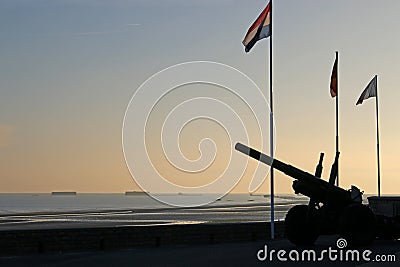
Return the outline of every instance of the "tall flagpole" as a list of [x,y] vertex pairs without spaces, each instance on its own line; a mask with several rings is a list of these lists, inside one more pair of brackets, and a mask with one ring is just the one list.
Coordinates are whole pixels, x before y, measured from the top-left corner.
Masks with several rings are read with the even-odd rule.
[[[339,55],[337,50],[336,52],[337,68],[336,75],[337,73],[336,88],[336,155],[338,155],[339,151]],[[336,185],[339,186],[339,160],[338,158],[337,165],[337,176]]]
[[375,76],[376,80],[376,119],[377,137],[377,162],[378,180],[378,196],[379,198],[381,194],[380,177],[380,156],[379,137],[379,123],[378,104],[378,77],[377,75]]
[[[272,158],[274,158],[274,131],[273,126],[274,122],[273,117],[273,40],[272,42],[273,34],[272,30],[273,28],[273,7],[272,0],[270,0],[270,6],[271,4],[270,13],[270,75],[270,112],[270,153]],[[272,166],[271,168],[270,183],[271,201],[270,199],[271,211],[271,218],[270,216],[271,224],[270,222],[271,228],[271,239],[275,239],[274,226],[274,170]]]

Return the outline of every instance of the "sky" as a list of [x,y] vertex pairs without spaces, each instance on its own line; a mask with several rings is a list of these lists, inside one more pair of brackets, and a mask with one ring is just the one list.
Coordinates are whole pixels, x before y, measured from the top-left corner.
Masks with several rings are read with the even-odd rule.
[[[269,90],[269,41],[260,41],[249,54],[245,53],[241,42],[248,28],[266,5],[266,0],[208,0],[199,1],[167,0],[160,1],[126,0],[108,1],[104,0],[0,0],[0,192],[40,192],[63,191],[94,192],[121,192],[139,189],[127,168],[122,147],[122,127],[126,109],[135,92],[152,75],[172,65],[193,61],[211,61],[229,65],[246,74],[261,88],[267,99]],[[273,20],[273,69],[276,146],[275,154],[277,158],[313,173],[321,151],[325,153],[323,177],[328,177],[335,151],[335,103],[329,93],[330,76],[335,56],[335,51],[339,51],[340,135],[340,184],[348,189],[353,183],[367,193],[376,194],[376,144],[375,99],[368,99],[360,106],[355,106],[357,99],[374,75],[378,75],[378,92],[379,96],[382,194],[398,194],[400,166],[398,162],[400,147],[399,105],[400,93],[397,87],[400,58],[400,37],[398,33],[400,1],[340,0],[336,1],[306,0],[274,0]],[[221,172],[232,150],[221,127],[205,122],[182,134],[182,153],[193,160],[202,155],[195,148],[201,140],[211,134],[220,149],[210,173]],[[275,190],[279,193],[291,193],[292,179],[277,173]],[[188,173],[176,174],[161,164],[157,168],[188,186],[192,184]],[[232,192],[247,192],[254,164],[250,162],[250,169]],[[159,148],[150,149],[156,162],[164,160]],[[210,181],[209,173],[203,174],[193,183],[197,185]],[[257,192],[269,192],[269,177]],[[156,142],[161,137],[150,130],[150,143]],[[227,96],[234,108],[241,104]],[[212,89],[203,89],[212,95]]]

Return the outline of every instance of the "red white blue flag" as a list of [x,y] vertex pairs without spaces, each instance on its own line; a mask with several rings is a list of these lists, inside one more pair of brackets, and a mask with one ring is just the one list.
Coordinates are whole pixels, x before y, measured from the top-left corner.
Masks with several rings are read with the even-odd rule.
[[363,91],[356,104],[357,105],[362,104],[364,100],[365,100],[371,97],[376,97],[377,95],[377,76],[375,76],[370,82],[367,86],[365,90]]
[[242,43],[245,47],[245,52],[249,52],[256,43],[258,41],[262,39],[267,38],[271,35],[271,3],[269,3],[257,19],[249,29]]
[[337,59],[336,57],[335,62],[332,70],[331,79],[330,87],[330,91],[332,98],[333,98],[337,96],[337,66],[338,64]]

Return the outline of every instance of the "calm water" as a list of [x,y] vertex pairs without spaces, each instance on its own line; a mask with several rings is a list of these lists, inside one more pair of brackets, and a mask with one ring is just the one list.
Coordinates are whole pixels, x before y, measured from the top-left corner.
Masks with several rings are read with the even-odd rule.
[[[126,196],[122,194],[78,194],[74,196],[54,196],[50,194],[0,194],[0,230],[20,229],[55,228],[86,227],[134,226],[199,223],[215,223],[261,221],[270,221],[270,209],[269,196],[242,194],[231,194],[207,206],[192,208],[182,208],[170,207],[155,200],[146,195],[138,195]],[[279,220],[283,219],[288,209],[294,205],[307,202],[307,197],[292,195],[277,195],[275,200],[276,206],[275,218]]]

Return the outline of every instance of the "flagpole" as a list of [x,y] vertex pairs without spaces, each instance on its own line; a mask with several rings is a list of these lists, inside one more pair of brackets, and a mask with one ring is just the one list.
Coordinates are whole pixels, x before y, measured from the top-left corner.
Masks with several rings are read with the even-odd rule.
[[[338,51],[336,51],[337,69],[337,75],[336,94],[336,155],[338,155],[339,151],[339,55]],[[338,158],[337,165],[337,174],[336,185],[339,186],[339,160]]]
[[379,122],[378,103],[378,77],[377,75],[375,76],[376,80],[376,119],[377,137],[377,158],[378,184],[378,196],[379,198],[381,194],[380,175],[380,155],[379,136]]
[[[273,118],[273,38],[272,30],[273,28],[273,7],[272,0],[270,0],[270,6],[271,4],[270,11],[270,71],[269,75],[270,81],[270,153],[272,158],[274,158],[274,131],[273,126],[274,122]],[[270,191],[271,197],[270,195],[271,214],[270,218],[271,222],[271,237],[272,241],[275,237],[274,226],[274,170],[271,166],[270,185]]]

